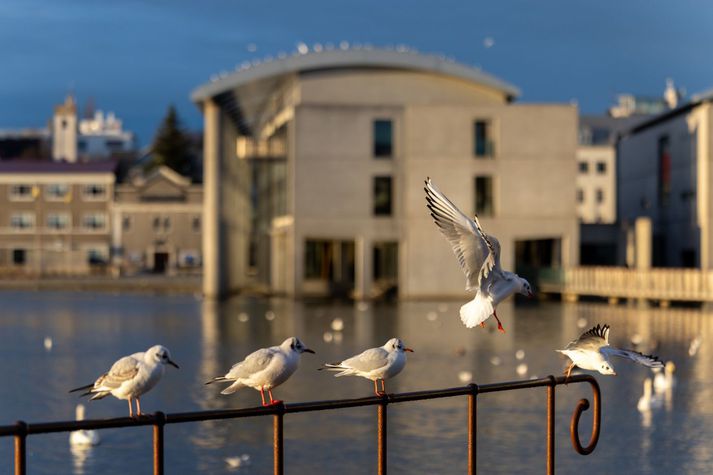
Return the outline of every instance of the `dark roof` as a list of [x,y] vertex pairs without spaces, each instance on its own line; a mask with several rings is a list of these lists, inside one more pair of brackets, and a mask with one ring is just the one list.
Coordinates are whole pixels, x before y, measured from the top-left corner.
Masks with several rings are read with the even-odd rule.
[[64,173],[68,174],[89,173],[114,173],[117,164],[114,160],[106,161],[77,162],[76,163],[47,161],[39,160],[26,160],[14,160],[0,161],[0,173],[8,174],[13,173]]
[[713,89],[696,95],[692,96],[691,100],[682,104],[675,108],[661,114],[652,116],[648,116],[648,120],[643,121],[626,130],[622,131],[619,135],[619,138],[625,137],[629,135],[633,135],[664,122],[681,114],[687,113],[693,109],[704,103],[713,102]]

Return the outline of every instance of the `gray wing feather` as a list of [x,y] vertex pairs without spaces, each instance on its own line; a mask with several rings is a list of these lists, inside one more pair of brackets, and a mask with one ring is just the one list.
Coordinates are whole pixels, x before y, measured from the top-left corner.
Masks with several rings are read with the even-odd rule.
[[608,346],[599,350],[606,356],[614,356],[629,359],[639,364],[653,368],[663,368],[664,366],[662,362],[656,356],[643,354],[632,350],[615,348],[615,347]]
[[243,361],[236,363],[226,375],[225,377],[229,379],[238,379],[248,377],[266,368],[275,356],[275,351],[269,348],[265,348],[256,351],[247,356]]
[[100,377],[95,383],[94,388],[102,388],[115,389],[122,385],[125,382],[135,377],[139,370],[139,361],[132,356],[127,356],[116,361],[109,371]]
[[389,353],[381,347],[366,350],[360,354],[343,361],[340,366],[344,368],[352,368],[361,371],[371,371],[385,366],[388,362],[388,357]]
[[500,245],[494,237],[486,235],[480,226],[477,216],[472,220],[466,216],[443,194],[438,189],[428,178],[425,187],[427,206],[435,223],[449,242],[466,276],[467,290],[479,287],[481,279],[486,278],[495,267],[499,267],[499,251]]
[[578,339],[571,342],[567,345],[566,349],[571,350],[575,349],[597,351],[604,347],[608,346],[608,339],[610,327],[606,324],[602,326],[598,324],[597,326],[590,329],[583,333]]

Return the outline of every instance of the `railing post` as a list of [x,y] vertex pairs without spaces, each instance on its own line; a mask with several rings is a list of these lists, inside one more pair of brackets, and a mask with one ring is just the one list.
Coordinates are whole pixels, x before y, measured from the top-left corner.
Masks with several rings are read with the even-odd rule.
[[554,376],[550,375],[549,377],[550,381],[547,387],[547,475],[554,475],[555,471],[555,437],[554,433],[555,421],[555,393],[556,381]]
[[16,424],[17,428],[17,432],[15,436],[15,475],[26,475],[26,448],[27,424],[23,421],[17,421]]
[[378,406],[378,464],[378,475],[386,475],[387,471],[387,409],[388,397],[384,396]]
[[475,384],[470,384],[471,392],[468,396],[468,475],[476,475],[477,442],[477,404],[478,386]]
[[273,415],[273,439],[274,461],[274,475],[283,475],[284,471],[284,456],[283,433],[284,404],[280,401],[279,406],[279,412]]
[[164,475],[164,428],[166,417],[164,413],[160,411],[155,413],[155,421],[153,427],[153,451],[154,471],[154,475]]

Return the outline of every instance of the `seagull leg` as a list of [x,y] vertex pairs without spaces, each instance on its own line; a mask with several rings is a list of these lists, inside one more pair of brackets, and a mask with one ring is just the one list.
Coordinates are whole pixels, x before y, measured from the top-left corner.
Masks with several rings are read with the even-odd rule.
[[142,417],[143,415],[143,414],[140,407],[140,398],[138,397],[134,399],[136,399],[137,413],[137,417]]
[[133,415],[132,398],[130,397],[128,398],[129,412],[129,417],[131,418],[135,417]]
[[281,400],[274,400],[271,392],[271,388],[268,388],[268,392],[270,399],[270,405],[274,405],[278,404],[282,402]]
[[506,332],[501,323],[501,322],[498,317],[497,314],[496,310],[493,311],[493,316],[494,316],[498,323],[498,330],[502,333],[506,333]]
[[385,396],[386,392],[385,387],[385,383],[384,379],[381,379],[381,382],[382,392]]
[[267,406],[264,395],[264,388],[262,387],[260,387],[260,393],[262,401],[262,406]]
[[377,384],[378,378],[374,380],[373,379],[374,387],[374,392],[376,396],[380,397],[383,395],[379,392]]
[[566,368],[565,373],[565,383],[567,382],[570,377],[571,372],[575,365],[573,362]]
[[485,322],[484,321],[479,324],[481,328],[485,328],[486,326]]

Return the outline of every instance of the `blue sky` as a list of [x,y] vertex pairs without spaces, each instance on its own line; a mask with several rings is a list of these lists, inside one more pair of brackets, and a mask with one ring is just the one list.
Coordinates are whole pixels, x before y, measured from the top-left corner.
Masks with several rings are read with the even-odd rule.
[[[174,103],[188,128],[201,129],[201,116],[188,98],[190,91],[221,70],[229,71],[245,60],[294,51],[297,43],[369,43],[375,46],[405,44],[427,53],[442,53],[466,64],[476,65],[522,89],[521,102],[567,102],[575,98],[584,113],[602,113],[621,91],[653,96],[661,94],[668,76],[691,94],[713,87],[713,62],[708,60],[713,37],[713,4],[694,0],[663,2],[647,0],[583,2],[568,0],[503,0],[498,2],[452,1],[331,1],[153,0],[0,0],[0,128],[43,126],[50,117],[53,105],[62,101],[69,89],[74,91],[82,107],[90,95],[99,109],[115,111],[127,128],[136,132],[142,144],[149,143],[168,105]],[[484,43],[486,37],[495,40],[489,49]]]

